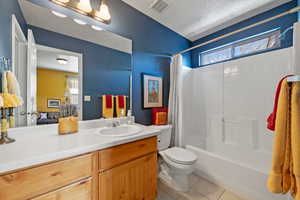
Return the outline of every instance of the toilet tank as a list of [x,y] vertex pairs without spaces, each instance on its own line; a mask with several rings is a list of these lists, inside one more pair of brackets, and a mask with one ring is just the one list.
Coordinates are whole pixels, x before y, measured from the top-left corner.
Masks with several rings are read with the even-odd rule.
[[157,142],[158,149],[159,151],[167,149],[170,146],[171,142],[171,137],[172,129],[172,125],[164,125],[160,126],[151,126],[155,129],[159,130],[161,132],[157,137],[158,141]]

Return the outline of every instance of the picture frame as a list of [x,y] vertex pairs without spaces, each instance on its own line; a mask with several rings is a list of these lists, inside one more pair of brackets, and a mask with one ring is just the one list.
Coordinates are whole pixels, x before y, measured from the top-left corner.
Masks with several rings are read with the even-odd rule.
[[59,99],[48,99],[47,104],[48,108],[59,108],[61,104],[61,100]]
[[160,76],[153,75],[144,73],[142,74],[143,88],[143,108],[150,108],[159,107],[163,107],[163,78]]

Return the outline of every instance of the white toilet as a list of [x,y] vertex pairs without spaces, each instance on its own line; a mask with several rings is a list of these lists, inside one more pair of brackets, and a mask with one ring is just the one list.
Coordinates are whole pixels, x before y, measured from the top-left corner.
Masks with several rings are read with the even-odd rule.
[[159,162],[159,177],[163,182],[167,184],[172,188],[178,191],[184,192],[188,191],[190,187],[189,188],[188,175],[194,171],[194,165],[197,160],[197,156],[192,152],[185,149],[179,147],[175,147],[169,148],[171,140],[171,134],[172,126],[168,125],[164,126],[152,126],[158,129],[162,132],[158,137],[158,149],[160,157]]

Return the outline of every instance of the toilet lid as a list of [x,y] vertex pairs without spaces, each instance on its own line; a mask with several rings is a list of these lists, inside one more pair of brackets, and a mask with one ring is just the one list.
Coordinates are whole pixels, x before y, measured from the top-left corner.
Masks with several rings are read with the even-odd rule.
[[173,147],[173,148],[168,149],[164,152],[166,157],[172,161],[176,163],[183,164],[187,164],[185,165],[192,164],[197,160],[197,156],[192,152],[189,151],[182,148],[177,147]]

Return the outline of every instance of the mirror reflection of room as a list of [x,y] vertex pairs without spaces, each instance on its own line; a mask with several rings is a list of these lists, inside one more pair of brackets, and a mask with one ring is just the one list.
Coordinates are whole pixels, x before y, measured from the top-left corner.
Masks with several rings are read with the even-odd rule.
[[[28,26],[24,28],[19,16],[13,15],[11,23],[13,28],[12,37],[13,46],[12,51],[11,67],[20,85],[20,93],[24,103],[15,109],[15,127],[55,124],[62,118],[74,115],[79,121],[106,118],[114,118],[127,116],[128,112],[132,110],[131,92],[132,88],[132,40],[101,28],[101,22],[91,23],[79,23],[86,18],[80,14],[75,18],[71,15],[63,15],[55,9],[44,7],[26,0],[19,0],[18,2]],[[111,102],[105,100],[103,96],[110,97]],[[113,104],[112,109],[108,104]]]
[[38,111],[37,125],[50,124],[58,123],[59,117],[65,117],[71,113],[65,113],[71,111],[64,111],[64,105],[71,105],[78,109],[79,107],[79,83],[80,79],[79,68],[79,58],[74,54],[68,53],[70,52],[64,54],[61,50],[57,50],[47,51],[47,48],[41,48],[41,50],[38,49],[37,54],[37,113]]

